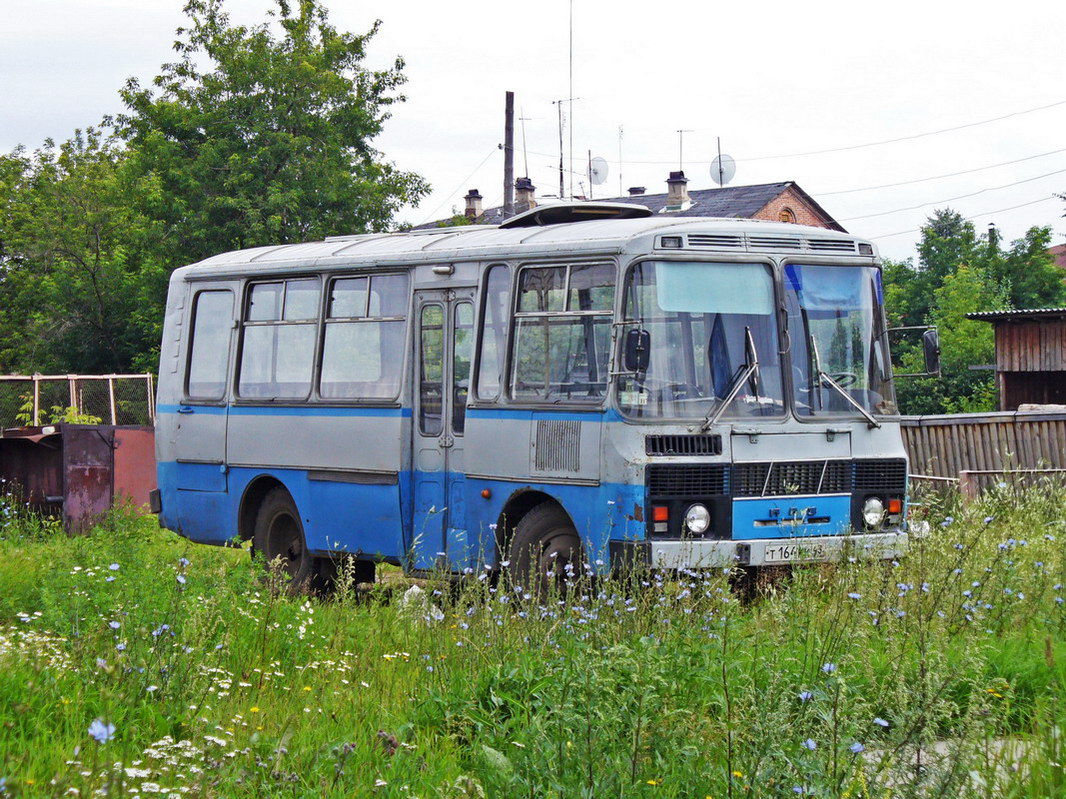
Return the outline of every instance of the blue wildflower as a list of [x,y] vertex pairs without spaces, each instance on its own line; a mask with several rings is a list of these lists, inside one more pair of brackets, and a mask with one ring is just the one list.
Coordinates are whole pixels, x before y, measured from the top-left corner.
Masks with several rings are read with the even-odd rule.
[[810,700],[813,696],[812,692],[808,691],[801,691],[798,696],[801,702],[806,702]]
[[864,745],[860,742],[856,742],[849,747],[850,751],[854,754],[858,754],[864,751],[865,749]]
[[835,672],[836,668],[836,664],[831,662],[824,664],[821,668],[822,672],[829,674]]
[[90,725],[88,729],[88,735],[101,744],[106,743],[112,739],[115,733],[116,729],[114,725],[103,721],[97,717]]
[[889,722],[879,717],[874,717],[873,723],[884,728],[891,726]]
[[817,746],[816,742],[813,739],[809,738],[804,741],[803,746],[811,751],[815,750]]

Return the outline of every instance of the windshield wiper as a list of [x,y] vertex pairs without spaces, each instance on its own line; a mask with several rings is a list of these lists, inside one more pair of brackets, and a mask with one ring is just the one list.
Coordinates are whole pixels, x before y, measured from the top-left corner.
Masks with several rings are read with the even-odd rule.
[[815,337],[812,333],[810,337],[810,345],[819,387],[825,382],[835,390],[849,403],[866,418],[870,427],[879,428],[883,425],[871,414],[828,374],[822,368],[820,358]]
[[736,397],[744,383],[759,372],[759,364],[757,350],[749,327],[745,327],[746,344],[745,351],[746,361],[738,371],[730,385],[730,389],[722,403],[715,408],[712,408],[696,430],[701,433],[706,431],[716,423]]

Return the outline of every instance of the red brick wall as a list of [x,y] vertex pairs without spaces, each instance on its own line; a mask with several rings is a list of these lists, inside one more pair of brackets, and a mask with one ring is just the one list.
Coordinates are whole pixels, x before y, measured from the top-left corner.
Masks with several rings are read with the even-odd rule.
[[787,209],[791,210],[797,224],[808,225],[818,227],[829,228],[826,218],[815,210],[796,193],[790,186],[783,192],[768,203],[754,215],[755,219],[774,221],[781,221],[780,216],[782,210]]

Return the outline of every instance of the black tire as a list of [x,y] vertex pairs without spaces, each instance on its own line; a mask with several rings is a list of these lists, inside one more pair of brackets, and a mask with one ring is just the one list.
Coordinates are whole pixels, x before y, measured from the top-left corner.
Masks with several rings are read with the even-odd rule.
[[328,569],[329,561],[311,556],[307,550],[302,523],[297,507],[285,487],[278,486],[267,493],[257,513],[253,537],[253,551],[262,554],[267,567],[272,569],[275,562],[287,582],[287,588],[291,593],[324,591],[328,589]]
[[532,509],[518,523],[509,547],[510,562],[509,573],[511,582],[540,597],[548,595],[553,589],[562,594],[566,593],[568,579],[573,581],[584,576],[584,558],[580,538],[567,513],[555,503],[545,502]]

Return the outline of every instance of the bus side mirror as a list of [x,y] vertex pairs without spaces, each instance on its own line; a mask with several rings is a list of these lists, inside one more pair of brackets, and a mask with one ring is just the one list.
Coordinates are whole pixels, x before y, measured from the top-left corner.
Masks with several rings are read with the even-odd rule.
[[642,373],[646,372],[650,362],[650,333],[643,329],[632,329],[627,331],[624,344],[623,363],[624,371],[634,373]]
[[930,374],[934,374],[939,375],[941,370],[940,359],[940,348],[938,332],[937,328],[931,328],[924,332],[922,338],[926,372]]

